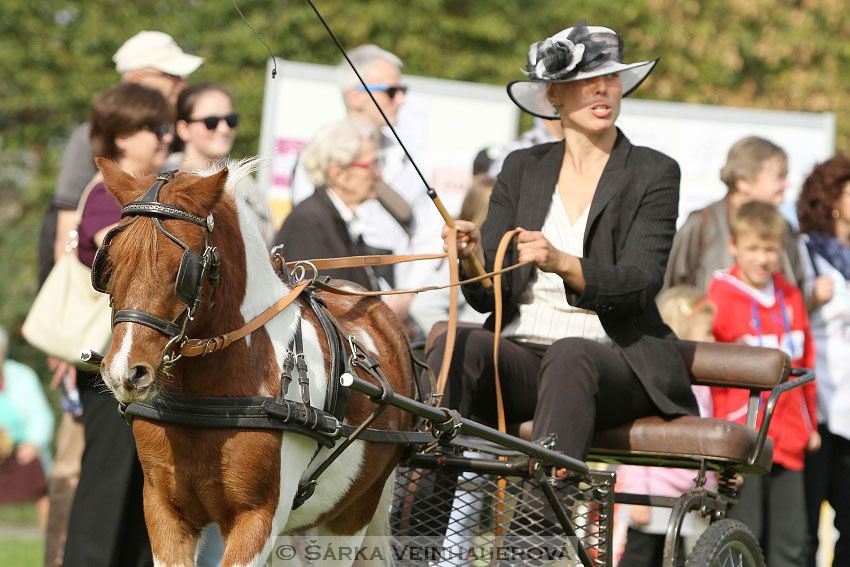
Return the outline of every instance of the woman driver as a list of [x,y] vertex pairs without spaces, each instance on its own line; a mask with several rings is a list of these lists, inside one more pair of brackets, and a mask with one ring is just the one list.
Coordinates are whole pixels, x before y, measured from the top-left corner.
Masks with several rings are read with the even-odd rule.
[[[582,22],[530,47],[526,80],[508,84],[508,94],[521,109],[541,118],[560,121],[565,140],[516,151],[507,157],[491,197],[488,215],[480,230],[471,222],[459,221],[458,254],[467,275],[473,255],[491,271],[498,243],[504,232],[520,227],[504,263],[531,262],[503,276],[503,324],[500,342],[499,369],[507,422],[518,422],[534,418],[534,439],[556,433],[555,449],[584,460],[595,430],[609,428],[646,415],[699,415],[683,362],[673,342],[674,334],[661,320],[654,299],[660,289],[675,230],[681,171],[674,160],[649,148],[634,146],[615,125],[622,98],[637,88],[658,61],[623,64],[621,37],[609,28],[589,26]],[[459,331],[443,403],[464,415],[495,422],[495,394],[493,360],[494,316],[480,329]],[[483,313],[495,309],[493,289],[470,283],[462,289],[469,303]],[[443,336],[427,356],[430,367],[439,368],[446,342]]]

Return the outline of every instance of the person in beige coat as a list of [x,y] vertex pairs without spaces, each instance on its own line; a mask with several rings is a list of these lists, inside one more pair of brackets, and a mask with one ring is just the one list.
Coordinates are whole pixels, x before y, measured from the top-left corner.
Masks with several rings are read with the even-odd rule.
[[[787,156],[783,150],[771,142],[762,138],[752,136],[741,139],[730,148],[726,163],[720,173],[721,180],[727,185],[728,193],[724,198],[702,209],[692,212],[675,236],[664,280],[664,289],[679,285],[692,285],[705,293],[715,271],[731,267],[734,263],[728,248],[730,235],[728,218],[741,204],[753,200],[764,201],[779,206],[783,202],[785,190],[788,186],[787,175]],[[790,226],[782,261],[782,272],[785,277],[803,290],[805,278],[795,232]]]

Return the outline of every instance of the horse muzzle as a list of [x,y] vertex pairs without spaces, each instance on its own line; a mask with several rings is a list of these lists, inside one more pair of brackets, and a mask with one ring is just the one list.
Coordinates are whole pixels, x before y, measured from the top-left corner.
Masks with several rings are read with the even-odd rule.
[[131,367],[120,375],[112,375],[104,364],[101,368],[101,375],[106,385],[113,393],[118,401],[124,403],[145,401],[153,397],[157,390],[155,381],[156,375],[154,370],[146,364],[139,364]]

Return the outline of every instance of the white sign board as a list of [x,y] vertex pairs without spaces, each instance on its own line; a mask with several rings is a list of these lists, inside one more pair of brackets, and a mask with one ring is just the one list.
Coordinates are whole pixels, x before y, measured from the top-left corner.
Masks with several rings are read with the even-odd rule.
[[[404,106],[400,109],[397,131],[427,180],[435,189],[450,213],[457,214],[466,189],[472,181],[472,163],[477,153],[486,146],[507,143],[515,138],[519,112],[507,96],[504,87],[405,75],[402,82],[410,87]],[[335,67],[286,61],[279,61],[279,76],[266,82],[259,154],[268,158],[270,166],[258,172],[258,182],[268,197],[279,220],[287,213],[291,204],[291,176],[298,153],[321,127],[346,117],[340,89],[335,82]]]
[[744,137],[754,135],[770,140],[785,150],[788,156],[790,186],[786,193],[782,211],[791,221],[796,222],[794,204],[803,182],[816,164],[833,156],[835,143],[835,115],[831,113],[810,113],[723,107],[630,99],[626,98],[623,102],[618,125],[634,144],[652,147],[676,159],[682,171],[679,224],[683,223],[689,213],[723,197],[726,193],[726,187],[720,180],[720,171],[725,163],[729,148],[738,140]]
[[[789,160],[789,186],[782,211],[790,219],[795,222],[794,205],[803,181],[816,164],[834,155],[835,135],[835,115],[831,113],[811,113],[724,107],[626,98],[617,124],[633,143],[654,148],[676,159],[682,169],[680,225],[690,212],[722,197],[727,190],[718,176],[731,144],[746,136],[755,135],[771,140],[787,152]],[[486,146],[503,144],[515,139],[519,112],[506,95],[504,87],[405,75],[403,81],[411,88],[400,113],[397,130],[430,184],[434,187],[451,213],[456,213],[471,178],[471,164],[478,151]],[[265,190],[279,220],[288,212],[291,203],[290,178],[297,155],[320,127],[344,117],[342,97],[334,81],[334,68],[329,66],[279,61],[279,78],[266,80],[260,147],[261,155],[268,157],[270,166],[257,173],[260,187]]]

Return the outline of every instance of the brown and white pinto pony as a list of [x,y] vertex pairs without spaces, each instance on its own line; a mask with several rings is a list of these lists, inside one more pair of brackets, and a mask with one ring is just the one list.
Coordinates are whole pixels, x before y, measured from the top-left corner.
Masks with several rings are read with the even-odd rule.
[[[225,544],[223,567],[266,565],[277,535],[314,528],[314,533],[344,537],[355,547],[366,535],[389,536],[389,513],[394,472],[403,447],[356,442],[320,477],[314,495],[297,510],[290,509],[299,481],[313,460],[315,466],[330,453],[324,447],[314,461],[317,443],[297,434],[255,430],[203,429],[135,418],[133,431],[144,474],[144,511],[157,567],[193,566],[200,531],[211,522],[219,525]],[[167,337],[141,324],[121,322],[115,326],[112,345],[101,365],[101,377],[120,402],[146,401],[160,390],[192,395],[224,397],[277,395],[283,359],[298,319],[303,318],[304,351],[311,379],[310,392],[313,406],[323,407],[329,372],[324,334],[312,313],[299,299],[254,333],[221,351],[201,357],[180,359],[165,373],[158,371]],[[208,283],[204,285],[203,301],[189,329],[189,337],[206,339],[237,329],[288,293],[290,288],[278,278],[244,200],[237,193],[239,179],[254,169],[250,162],[239,162],[214,172],[182,173],[161,188],[159,201],[182,207],[203,219],[211,212],[215,222],[212,241],[221,253],[220,279],[211,302]],[[175,278],[183,250],[155,228],[151,218],[141,217],[113,238],[106,265],[111,274],[107,289],[117,310],[136,309],[170,320],[185,307],[174,294]],[[325,296],[331,314],[376,358],[395,392],[413,397],[415,386],[409,346],[400,322],[380,299]],[[98,160],[107,188],[122,205],[140,197],[154,182],[153,176],[135,179],[107,160]],[[199,253],[203,251],[204,229],[187,221],[163,220],[167,229]],[[410,430],[412,416],[390,406],[373,426],[381,429]],[[345,421],[353,425],[361,423],[376,407],[363,396],[353,392]],[[300,389],[294,384],[286,398],[301,401]]]

